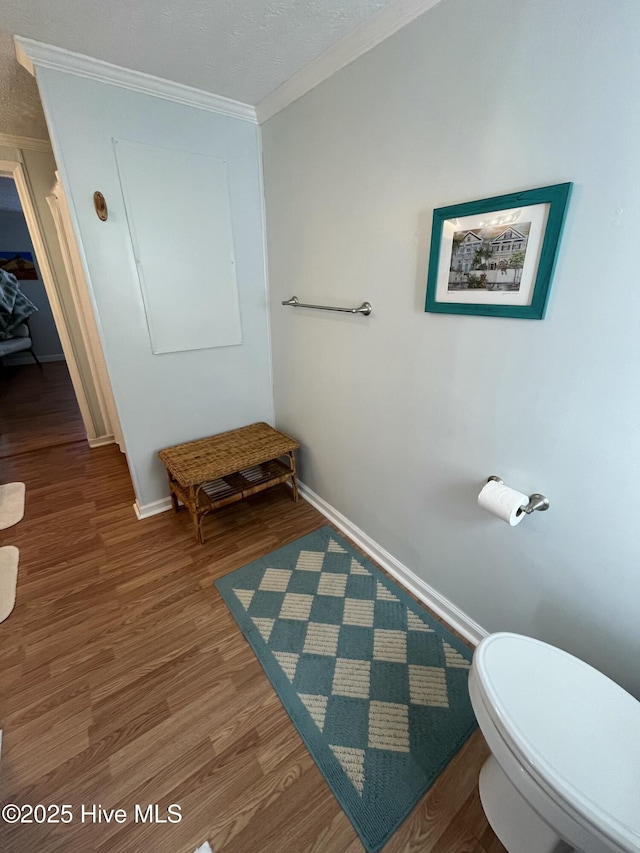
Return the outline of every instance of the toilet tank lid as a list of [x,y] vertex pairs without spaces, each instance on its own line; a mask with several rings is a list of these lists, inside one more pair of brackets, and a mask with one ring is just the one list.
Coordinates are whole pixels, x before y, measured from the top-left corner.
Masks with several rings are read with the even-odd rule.
[[510,633],[498,633],[485,638],[475,650],[473,666],[498,726],[504,731],[522,758],[561,796],[580,810],[586,818],[631,850],[640,849],[640,703],[615,682],[581,660],[557,648],[532,638]]

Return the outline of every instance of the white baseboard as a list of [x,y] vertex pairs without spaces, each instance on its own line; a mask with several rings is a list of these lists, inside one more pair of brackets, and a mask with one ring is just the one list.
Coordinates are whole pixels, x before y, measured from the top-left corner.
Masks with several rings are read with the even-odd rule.
[[384,549],[353,523],[299,480],[298,485],[301,496],[351,539],[401,584],[474,645],[478,644],[483,637],[489,633],[457,607]]
[[171,509],[171,500],[169,496],[144,505],[140,505],[136,499],[133,505],[133,509],[139,521],[149,517],[156,515]]
[[[403,586],[475,646],[489,633],[450,601],[414,573],[337,510],[318,495],[304,483],[298,481],[300,495],[363,550]],[[141,506],[136,499],[133,505],[138,521],[171,509],[171,500],[169,496]]]
[[44,363],[51,362],[58,362],[62,361],[63,362],[67,360],[62,352],[58,354],[46,355],[42,356],[38,355],[39,360]]
[[89,445],[91,449],[98,447],[115,443],[115,437],[112,435],[106,435],[93,438],[88,438],[87,440]]
[[[35,365],[36,363],[33,357],[29,354],[17,355],[9,359],[8,356],[5,362],[7,366],[17,366],[30,364],[31,365]],[[62,354],[54,354],[52,355],[38,355],[38,360],[42,363],[65,361],[65,356]]]

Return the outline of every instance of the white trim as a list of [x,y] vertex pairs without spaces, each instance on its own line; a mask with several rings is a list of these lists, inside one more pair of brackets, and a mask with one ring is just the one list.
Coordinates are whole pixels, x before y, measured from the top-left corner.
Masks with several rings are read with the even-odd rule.
[[44,232],[34,199],[34,193],[19,151],[20,161],[8,161],[0,160],[0,173],[7,173],[14,179],[29,233],[35,252],[43,282],[70,376],[88,439],[96,439],[97,435],[76,359],[64,312],[59,298],[57,281],[52,260],[44,236]]
[[9,147],[49,153],[53,152],[49,140],[44,140],[32,139],[27,137],[17,136],[0,133],[0,147]]
[[107,435],[92,439],[88,439],[89,448],[93,449],[98,447],[112,444],[116,443],[115,435]]
[[261,212],[261,223],[263,243],[263,269],[265,284],[267,339],[267,353],[270,397],[269,424],[275,426],[274,376],[273,363],[272,330],[270,300],[270,285],[268,255],[265,188],[264,179],[262,134],[260,128],[257,129],[257,137],[259,181]]
[[355,30],[345,36],[318,57],[289,78],[279,87],[264,97],[256,106],[257,120],[261,124],[359,57],[439,3],[442,0],[396,0],[374,15]]
[[165,99],[197,108],[251,122],[257,123],[256,111],[253,106],[220,96],[189,86],[130,69],[20,36],[15,35],[14,40],[18,62],[35,77],[37,68],[46,68],[118,86],[133,91]]
[[[44,286],[64,354],[37,356],[41,362],[66,361],[90,447],[99,446],[103,438],[110,443],[113,439],[112,433],[116,432],[118,445],[124,450],[116,411],[109,419],[105,418],[101,401],[101,391],[100,378],[93,368],[94,352],[91,341],[84,336],[83,317],[78,304],[76,280],[67,262],[69,254],[76,245],[72,235],[72,227],[69,220],[68,233],[64,228],[65,222],[60,222],[61,215],[66,210],[61,201],[56,209],[52,204],[50,195],[46,199],[52,214],[62,258],[69,276],[69,285],[82,342],[87,354],[90,376],[81,376],[76,356],[77,341],[72,338],[67,315],[61,301],[58,280],[44,237],[43,229],[22,151],[41,151],[53,156],[51,143],[0,134],[0,142],[16,148],[15,160],[0,160],[0,174],[10,174],[14,179],[21,202],[21,206],[42,272]],[[98,430],[85,388],[94,387],[104,425],[104,429]],[[24,353],[7,363],[17,365],[26,365],[35,362]],[[56,174],[56,190],[60,184]],[[102,380],[108,382],[108,376]]]
[[125,448],[117,411],[95,317],[83,271],[77,244],[74,238],[72,224],[66,194],[56,171],[56,182],[50,193],[46,197],[55,225],[63,261],[66,271],[81,338],[86,352],[90,376],[96,395],[103,424],[104,433],[112,442],[114,437],[123,453]]
[[487,636],[488,632],[461,610],[394,557],[348,519],[303,483],[298,481],[300,494],[315,508],[344,533],[402,585],[474,645],[478,644],[483,637]]
[[[30,355],[24,354],[16,355],[14,356],[9,356],[5,357],[5,363],[7,366],[36,365],[36,360]],[[64,354],[39,355],[38,353],[37,357],[40,362],[43,363],[66,361]]]
[[[450,601],[414,573],[332,506],[302,482],[298,480],[299,494],[310,504],[338,528],[402,585],[470,642],[476,645],[489,633]],[[138,521],[171,509],[171,497],[165,497],[149,504],[140,505],[136,499],[133,505]]]
[[136,500],[133,505],[133,509],[139,521],[149,517],[159,514],[171,509],[171,501],[170,497],[165,497],[148,504],[142,505]]

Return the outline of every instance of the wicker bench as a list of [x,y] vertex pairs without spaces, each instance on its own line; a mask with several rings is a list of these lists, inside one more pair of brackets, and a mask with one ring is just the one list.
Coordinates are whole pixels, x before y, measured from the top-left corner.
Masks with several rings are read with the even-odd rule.
[[[265,423],[257,423],[242,428],[167,448],[159,452],[159,457],[167,469],[172,505],[176,512],[182,503],[189,512],[196,530],[197,540],[203,545],[202,520],[208,513],[284,482],[291,481],[293,501],[297,501],[298,495],[294,451],[300,446],[297,441]],[[281,461],[281,457],[287,457],[287,462]]]

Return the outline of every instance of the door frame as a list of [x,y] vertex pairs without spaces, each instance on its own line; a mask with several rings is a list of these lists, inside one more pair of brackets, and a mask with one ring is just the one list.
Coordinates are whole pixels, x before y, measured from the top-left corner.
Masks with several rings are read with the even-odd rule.
[[66,195],[58,173],[56,171],[56,182],[46,198],[56,227],[57,236],[65,267],[82,340],[85,348],[90,373],[104,427],[104,436],[97,440],[93,445],[110,443],[114,440],[124,453],[124,442],[114,397],[97,326],[96,317],[92,306],[72,225]]
[[[0,159],[0,175],[12,178],[14,180],[45,288],[78,404],[90,447],[113,443],[115,439],[113,433],[104,434],[104,430],[99,430],[94,420],[78,365],[73,341],[70,334],[67,319],[59,295],[57,278],[43,234],[43,229],[34,199],[34,195],[21,154],[21,148],[26,147],[33,148],[25,140],[2,135],[1,143],[3,147],[15,147],[16,160]],[[84,379],[92,382],[96,391],[96,395],[100,400],[100,383],[92,371],[93,358],[88,358],[91,376]],[[46,150],[52,153],[51,148],[47,143],[37,141],[37,150]],[[108,430],[111,425],[106,424]]]

